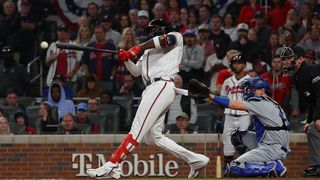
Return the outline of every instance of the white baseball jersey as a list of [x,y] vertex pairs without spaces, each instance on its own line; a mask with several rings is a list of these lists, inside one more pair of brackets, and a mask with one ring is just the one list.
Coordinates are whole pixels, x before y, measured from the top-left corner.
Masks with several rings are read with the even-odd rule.
[[[232,100],[233,100],[243,101],[243,90],[240,85],[244,80],[250,78],[250,76],[249,75],[245,75],[245,76],[238,80],[235,78],[235,74],[224,81],[221,92],[221,96],[227,97]],[[249,112],[237,110],[231,110],[233,109],[226,108],[224,113],[226,114],[235,115],[247,115],[248,113]]]

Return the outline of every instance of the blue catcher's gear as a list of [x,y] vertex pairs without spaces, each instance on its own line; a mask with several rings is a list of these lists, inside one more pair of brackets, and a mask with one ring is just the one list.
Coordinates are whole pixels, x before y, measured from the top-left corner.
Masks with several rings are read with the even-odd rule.
[[267,95],[271,95],[270,85],[269,85],[268,81],[259,76],[258,77],[250,78],[244,81],[241,86],[242,86],[243,90],[244,98],[246,100],[251,97],[255,96],[255,90],[264,88]]
[[266,177],[281,177],[285,176],[287,170],[280,160],[274,160],[276,161],[265,162],[267,163],[257,162],[248,162],[242,163],[235,161],[231,162],[229,169],[229,172],[231,176],[238,177],[257,177],[261,176]]
[[170,31],[171,33],[171,25],[166,21],[162,19],[155,19],[151,21],[150,21],[147,27],[145,28],[148,30],[149,34],[150,37],[154,37],[169,33]]

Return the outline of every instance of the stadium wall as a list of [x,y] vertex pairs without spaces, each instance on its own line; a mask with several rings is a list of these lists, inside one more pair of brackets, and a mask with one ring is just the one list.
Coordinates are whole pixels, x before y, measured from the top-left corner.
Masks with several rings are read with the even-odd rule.
[[[13,178],[52,178],[75,179],[83,179],[87,178],[84,173],[86,168],[95,168],[99,165],[105,162],[110,155],[119,145],[124,135],[8,135],[0,135],[0,179]],[[127,177],[136,177],[140,176],[149,177],[187,177],[189,170],[189,165],[178,159],[159,148],[142,143],[133,153],[133,155],[123,162],[123,175]],[[200,177],[215,177],[217,149],[217,145],[218,139],[216,134],[193,134],[189,135],[169,135],[167,136],[181,145],[193,151],[205,154],[210,157],[210,162],[208,166],[200,172]],[[285,163],[288,169],[287,177],[301,177],[302,172],[308,165],[308,151],[306,134],[291,134],[291,151]]]

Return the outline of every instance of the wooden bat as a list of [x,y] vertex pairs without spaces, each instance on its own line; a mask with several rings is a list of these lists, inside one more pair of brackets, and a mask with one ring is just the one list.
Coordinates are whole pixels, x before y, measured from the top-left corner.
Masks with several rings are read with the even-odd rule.
[[221,136],[220,138],[221,134],[219,133],[217,134],[218,140],[217,147],[218,153],[216,161],[216,178],[222,178],[222,174],[221,159],[221,155],[220,157],[221,151],[221,146],[220,148],[221,144],[220,146]]
[[105,52],[110,53],[117,54],[120,52],[115,50],[102,49],[91,47],[84,46],[71,44],[63,43],[57,43],[56,46],[57,48],[73,50],[82,51],[94,51]]

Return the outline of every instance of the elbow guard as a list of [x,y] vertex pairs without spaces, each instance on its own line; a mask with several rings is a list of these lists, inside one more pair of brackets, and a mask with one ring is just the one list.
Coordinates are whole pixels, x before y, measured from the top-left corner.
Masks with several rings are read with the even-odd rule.
[[167,35],[164,35],[159,37],[159,36],[154,37],[153,39],[155,47],[155,48],[159,49],[157,48],[165,48],[174,46],[176,44],[177,40],[175,36],[171,34]]
[[230,99],[228,98],[223,97],[219,96],[214,96],[213,101],[221,106],[225,108],[228,108],[230,103]]

